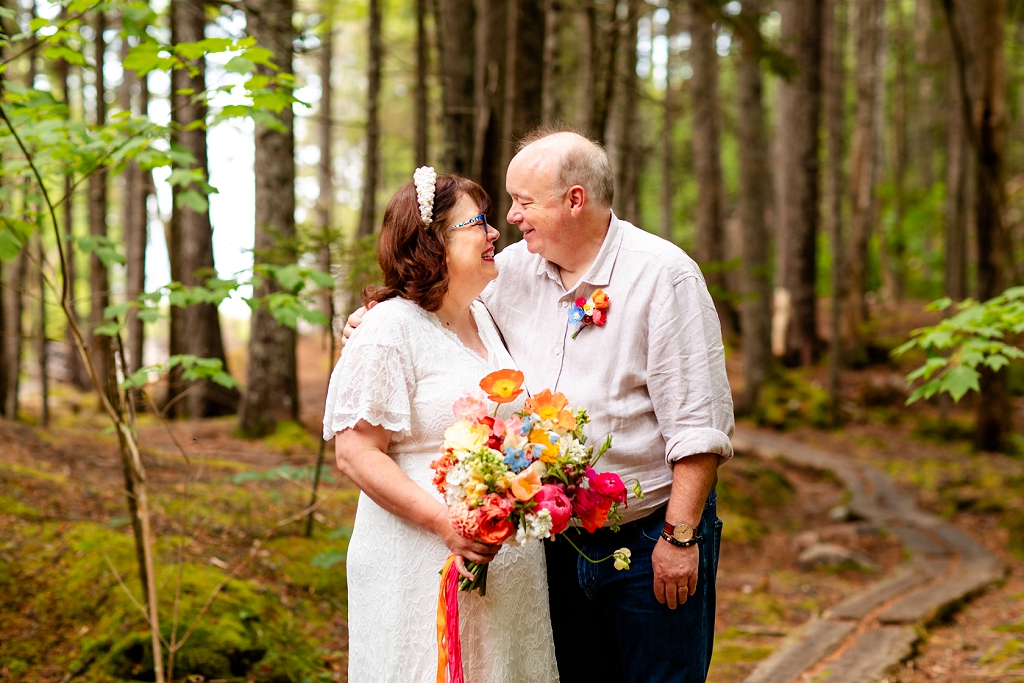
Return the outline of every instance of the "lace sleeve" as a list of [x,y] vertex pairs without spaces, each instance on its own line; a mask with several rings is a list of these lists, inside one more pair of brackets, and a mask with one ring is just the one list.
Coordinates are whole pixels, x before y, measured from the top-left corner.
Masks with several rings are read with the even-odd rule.
[[397,441],[411,434],[411,405],[415,384],[410,347],[403,333],[401,322],[387,311],[375,309],[369,313],[346,347],[331,376],[325,410],[323,435],[325,440],[363,420],[394,433]]

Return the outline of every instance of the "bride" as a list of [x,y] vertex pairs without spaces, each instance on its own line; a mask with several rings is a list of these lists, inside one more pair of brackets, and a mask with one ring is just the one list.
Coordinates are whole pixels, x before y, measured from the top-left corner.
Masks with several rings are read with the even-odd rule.
[[[367,312],[332,374],[324,419],[324,439],[335,438],[338,467],[362,489],[347,558],[350,683],[434,683],[437,672],[436,620],[439,571],[449,554],[455,554],[458,570],[470,579],[463,562],[490,563],[487,595],[460,593],[462,644],[467,683],[541,683],[558,680],[549,617],[543,548],[539,542],[519,547],[490,546],[462,538],[449,523],[447,508],[434,488],[429,463],[439,457],[444,431],[454,420],[452,404],[491,371],[515,367],[478,295],[498,274],[493,256],[498,232],[485,222],[490,200],[478,184],[454,175],[437,176],[426,166],[392,197],[385,211],[377,254],[386,285],[369,292],[366,301],[380,304]],[[522,400],[501,407],[500,418],[521,408]]]

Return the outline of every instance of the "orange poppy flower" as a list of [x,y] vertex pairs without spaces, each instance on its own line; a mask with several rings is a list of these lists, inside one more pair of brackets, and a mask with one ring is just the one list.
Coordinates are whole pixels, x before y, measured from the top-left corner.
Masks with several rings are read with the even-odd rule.
[[551,443],[550,437],[547,431],[540,429],[534,429],[530,432],[529,439],[530,443],[538,445],[542,447],[542,451],[539,460],[547,464],[554,464],[557,460],[559,453],[559,448],[557,443]]
[[609,306],[610,300],[607,294],[600,289],[594,291],[592,298],[591,296],[595,308],[600,309],[607,309]]
[[482,379],[479,385],[488,395],[488,399],[499,404],[513,402],[522,392],[521,387],[524,381],[524,374],[518,370],[502,369],[489,374]]
[[535,396],[528,398],[526,402],[525,407],[528,412],[536,414],[543,420],[550,420],[557,419],[560,413],[565,409],[568,404],[567,398],[561,393],[553,393],[548,389],[546,389]]

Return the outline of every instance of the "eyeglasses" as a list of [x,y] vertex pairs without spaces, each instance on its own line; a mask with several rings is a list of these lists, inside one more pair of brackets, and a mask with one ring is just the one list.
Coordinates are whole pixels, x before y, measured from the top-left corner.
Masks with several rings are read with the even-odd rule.
[[473,218],[451,227],[452,231],[467,226],[475,225],[479,223],[483,230],[485,235],[489,235],[489,229],[486,218],[486,214],[481,213]]

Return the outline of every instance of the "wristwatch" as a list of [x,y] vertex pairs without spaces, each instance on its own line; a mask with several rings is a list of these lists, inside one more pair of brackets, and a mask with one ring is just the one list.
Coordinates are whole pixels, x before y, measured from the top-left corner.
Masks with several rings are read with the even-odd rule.
[[695,530],[690,525],[683,523],[674,525],[666,521],[660,534],[661,538],[678,547],[688,547],[698,543],[702,540],[702,536],[695,536]]

